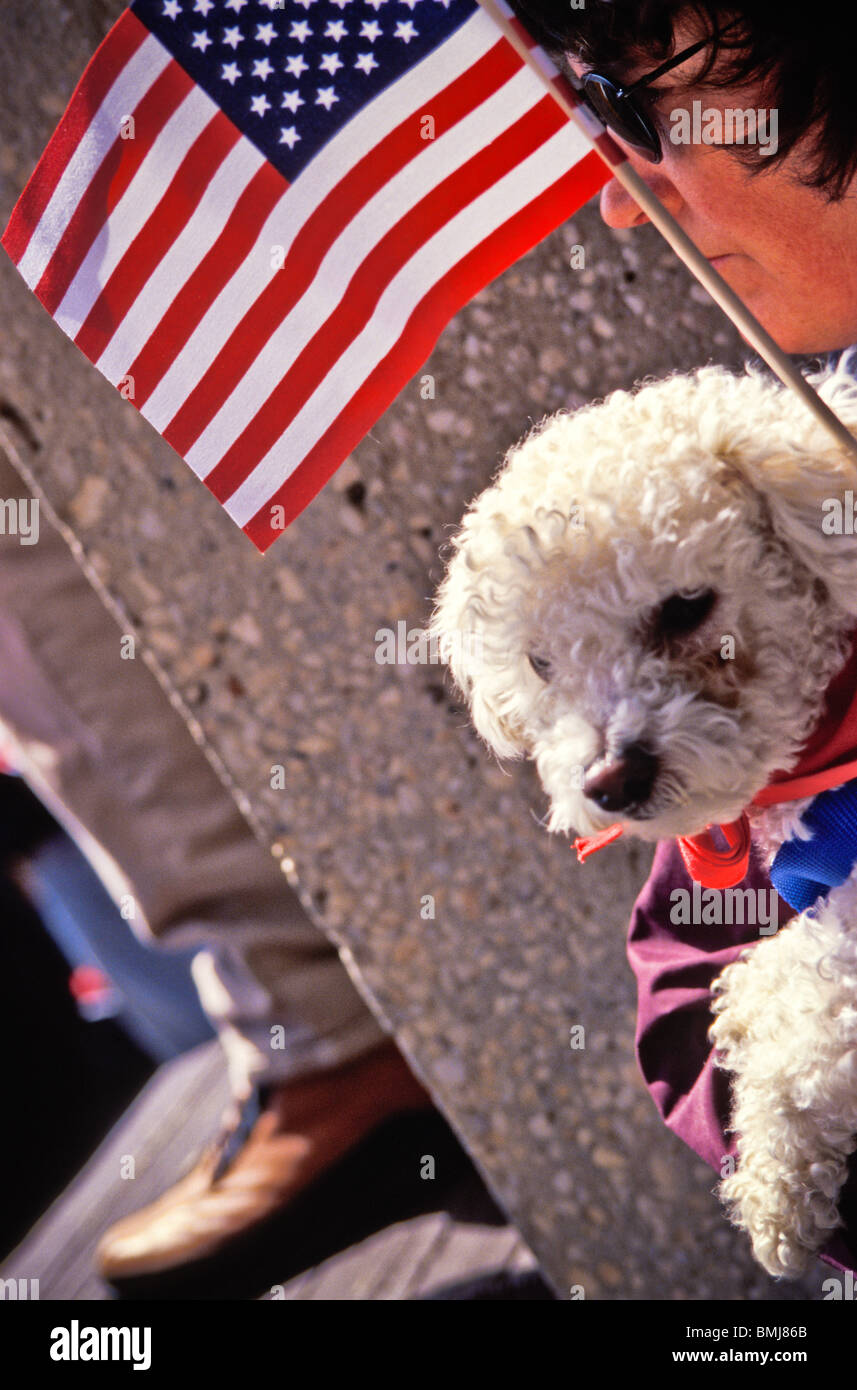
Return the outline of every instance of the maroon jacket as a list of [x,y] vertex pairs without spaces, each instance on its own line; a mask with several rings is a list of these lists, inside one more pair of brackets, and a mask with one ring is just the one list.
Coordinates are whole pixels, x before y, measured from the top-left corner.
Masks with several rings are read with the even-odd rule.
[[[670,923],[671,893],[678,886],[691,892],[692,884],[675,841],[662,841],[657,846],[651,874],[636,902],[632,916],[627,950],[638,985],[637,1056],[646,1083],[665,1124],[720,1174],[723,1156],[735,1152],[735,1137],[728,1132],[730,1116],[729,1075],[714,1066],[712,1047],[706,1036],[713,1017],[710,1011],[710,988],[715,977],[749,945],[760,941],[756,925],[678,926]],[[843,1226],[826,1245],[822,1258],[839,1269],[857,1271],[857,1156],[853,1156],[840,1204]],[[739,888],[770,889],[770,880],[751,850],[749,871]],[[780,927],[794,915],[794,909],[777,897]]]

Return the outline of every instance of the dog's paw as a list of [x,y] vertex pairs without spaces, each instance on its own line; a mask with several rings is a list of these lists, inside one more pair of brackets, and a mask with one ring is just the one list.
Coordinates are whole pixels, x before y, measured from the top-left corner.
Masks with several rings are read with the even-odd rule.
[[763,943],[761,943],[725,969],[712,985],[711,1008],[714,1020],[710,1026],[708,1036],[715,1049],[718,1066],[729,1071],[740,1070],[743,1058],[748,1048],[758,1035],[760,1024],[757,981],[760,974],[760,962],[755,958]]
[[806,1171],[778,1158],[777,1153],[787,1149],[788,1138],[784,1127],[776,1139],[769,1133],[761,1150],[747,1150],[745,1139],[737,1171],[720,1184],[719,1195],[733,1224],[749,1235],[755,1258],[773,1278],[796,1278],[805,1272],[831,1233],[840,1223],[836,1202],[843,1178],[843,1165],[836,1159],[809,1165]]
[[776,935],[754,946],[723,972],[713,988],[714,1021],[709,1031],[719,1066],[731,1074],[732,1114],[730,1127],[737,1137],[738,1168],[721,1183],[720,1194],[734,1223],[749,1234],[757,1260],[775,1277],[794,1277],[801,1273],[839,1223],[837,1203],[857,1133],[857,1013],[852,939],[837,911],[831,908],[814,919],[802,914]]

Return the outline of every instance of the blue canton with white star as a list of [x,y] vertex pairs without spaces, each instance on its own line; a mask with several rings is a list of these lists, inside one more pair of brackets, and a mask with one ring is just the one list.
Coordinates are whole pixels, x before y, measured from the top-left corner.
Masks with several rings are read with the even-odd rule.
[[477,0],[280,0],[134,0],[131,9],[249,140],[253,141],[290,183],[294,181],[320,148],[367,103],[445,40],[478,9]]

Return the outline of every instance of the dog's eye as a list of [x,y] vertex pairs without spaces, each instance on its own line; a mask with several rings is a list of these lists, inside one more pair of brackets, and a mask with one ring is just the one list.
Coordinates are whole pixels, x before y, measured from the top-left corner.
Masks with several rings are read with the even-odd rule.
[[539,678],[545,682],[549,681],[551,674],[551,665],[548,659],[529,652],[527,655],[530,666]]
[[697,629],[705,620],[713,609],[717,596],[714,590],[707,589],[695,595],[672,594],[662,603],[656,615],[656,625],[657,635],[663,637],[671,637],[687,635]]

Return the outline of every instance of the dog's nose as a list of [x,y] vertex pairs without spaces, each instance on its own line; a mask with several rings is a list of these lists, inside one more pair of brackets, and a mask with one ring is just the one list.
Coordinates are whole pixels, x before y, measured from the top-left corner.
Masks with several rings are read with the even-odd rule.
[[614,812],[626,810],[633,806],[643,804],[651,794],[658,768],[658,758],[639,743],[627,745],[618,758],[596,763],[584,780],[583,789],[584,795],[605,811]]

